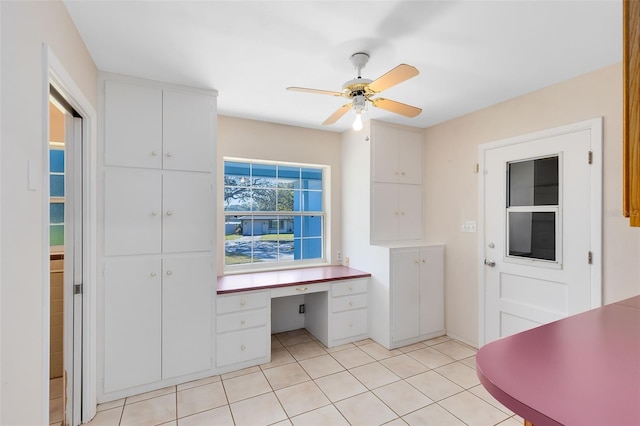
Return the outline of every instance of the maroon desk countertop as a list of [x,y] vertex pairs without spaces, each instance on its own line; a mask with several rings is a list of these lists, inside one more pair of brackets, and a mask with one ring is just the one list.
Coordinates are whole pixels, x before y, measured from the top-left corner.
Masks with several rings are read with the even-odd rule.
[[497,400],[535,426],[552,425],[574,425],[621,426],[640,425],[640,295],[617,303],[607,305],[489,343],[478,351],[476,361],[478,377],[483,385]]
[[217,280],[217,294],[223,294],[246,291],[300,285],[319,283],[341,280],[370,277],[370,273],[365,272],[344,266],[320,266],[322,267],[300,268],[296,269],[249,273],[219,276]]

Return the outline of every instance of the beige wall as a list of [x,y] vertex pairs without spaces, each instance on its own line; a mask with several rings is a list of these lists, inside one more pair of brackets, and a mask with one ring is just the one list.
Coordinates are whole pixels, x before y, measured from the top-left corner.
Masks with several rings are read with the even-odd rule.
[[[326,243],[330,259],[335,259],[336,252],[341,248],[341,137],[338,133],[243,119],[222,116],[218,116],[218,189],[222,194],[223,174],[223,157],[230,157],[327,165],[331,167],[330,180],[331,195],[327,207],[327,222],[330,232]],[[224,223],[223,205],[219,204],[218,235],[223,235]],[[223,273],[223,247],[218,246],[218,275]]]
[[35,191],[27,190],[27,161],[33,159],[39,171],[43,170],[46,135],[43,125],[48,108],[42,97],[46,89],[43,84],[43,43],[48,44],[76,84],[95,109],[97,94],[97,70],[66,10],[61,1],[26,2],[22,1],[1,1],[1,85],[2,91],[0,148],[2,201],[0,216],[1,245],[0,276],[0,371],[1,381],[0,424],[42,424],[49,419],[42,401],[46,394],[44,386],[47,380],[44,369],[49,361],[43,327],[44,286],[47,279],[44,248],[48,242],[44,236],[43,221],[46,204],[41,186]]
[[446,242],[445,286],[446,290],[446,328],[448,333],[474,345],[478,345],[478,247],[477,234],[461,233],[461,226],[464,220],[478,220],[478,174],[474,173],[473,167],[478,161],[478,148],[479,144],[573,123],[601,116],[604,117],[603,160],[603,302],[609,303],[640,293],[640,229],[631,229],[621,214],[622,160],[621,132],[622,120],[622,64],[615,64],[602,69],[425,129],[425,215],[427,240]]

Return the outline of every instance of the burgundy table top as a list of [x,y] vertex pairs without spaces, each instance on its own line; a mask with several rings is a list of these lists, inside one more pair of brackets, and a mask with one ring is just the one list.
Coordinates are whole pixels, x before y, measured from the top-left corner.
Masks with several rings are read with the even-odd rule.
[[582,313],[489,343],[478,351],[476,361],[478,377],[483,385],[496,399],[535,426],[550,425],[587,425],[610,426],[640,425],[640,296]]
[[327,282],[340,280],[370,277],[370,273],[365,272],[344,266],[324,266],[318,267],[302,268],[287,270],[270,271],[219,276],[217,280],[217,294],[222,294],[263,289],[281,287]]

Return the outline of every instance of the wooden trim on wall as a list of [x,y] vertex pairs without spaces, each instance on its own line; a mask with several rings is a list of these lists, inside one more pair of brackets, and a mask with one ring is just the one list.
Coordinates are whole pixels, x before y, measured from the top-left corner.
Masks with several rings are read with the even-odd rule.
[[629,218],[631,226],[640,227],[640,0],[623,0],[623,139],[623,209],[625,216]]

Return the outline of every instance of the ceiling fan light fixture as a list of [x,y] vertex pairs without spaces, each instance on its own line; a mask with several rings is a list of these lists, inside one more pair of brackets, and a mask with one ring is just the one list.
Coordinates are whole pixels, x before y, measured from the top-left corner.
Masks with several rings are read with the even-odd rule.
[[363,114],[362,111],[356,111],[356,114],[355,119],[352,126],[353,130],[358,131],[362,130],[363,126],[363,117],[362,119]]
[[366,97],[363,95],[357,95],[353,97],[352,105],[355,112],[355,119],[352,126],[353,130],[360,131],[363,127],[363,115],[366,110],[367,103],[366,102]]

